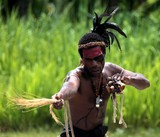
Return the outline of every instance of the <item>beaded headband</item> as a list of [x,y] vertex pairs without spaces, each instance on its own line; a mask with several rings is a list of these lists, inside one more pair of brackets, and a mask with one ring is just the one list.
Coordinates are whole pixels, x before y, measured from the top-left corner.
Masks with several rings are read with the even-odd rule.
[[105,46],[107,45],[103,42],[88,42],[90,43],[82,44],[78,45],[79,50],[80,49],[92,47],[97,46]]

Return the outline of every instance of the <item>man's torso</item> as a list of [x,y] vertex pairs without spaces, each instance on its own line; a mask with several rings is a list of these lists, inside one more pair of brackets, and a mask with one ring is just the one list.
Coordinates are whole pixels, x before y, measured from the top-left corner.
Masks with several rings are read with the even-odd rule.
[[[96,97],[92,82],[91,83],[91,78],[84,72],[83,67],[76,69],[80,80],[80,86],[78,90],[78,94],[77,94],[69,101],[70,103],[70,107],[72,118],[73,124],[74,126],[84,130],[89,130],[93,129],[98,125],[103,124],[103,121],[105,116],[106,108],[109,97],[109,93],[108,93],[106,88],[107,78],[108,77],[106,72],[104,70],[102,76],[102,84],[99,92],[101,92],[102,103],[101,103],[99,108],[96,107]],[[103,85],[103,89],[102,87]]]

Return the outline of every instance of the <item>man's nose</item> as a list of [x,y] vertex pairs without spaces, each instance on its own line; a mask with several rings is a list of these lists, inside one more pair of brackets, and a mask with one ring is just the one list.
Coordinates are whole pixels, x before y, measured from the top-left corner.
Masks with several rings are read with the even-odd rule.
[[98,62],[94,60],[92,62],[92,66],[97,66],[98,64]]

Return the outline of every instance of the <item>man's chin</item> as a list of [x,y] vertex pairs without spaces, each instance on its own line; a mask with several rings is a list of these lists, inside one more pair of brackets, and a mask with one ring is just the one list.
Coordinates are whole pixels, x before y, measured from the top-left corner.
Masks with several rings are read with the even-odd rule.
[[85,67],[86,72],[91,76],[94,77],[100,76],[102,74],[102,70],[100,69],[95,70],[91,69],[89,69]]
[[100,71],[93,71],[95,72],[90,72],[91,76],[97,77],[95,76],[100,76],[102,72]]

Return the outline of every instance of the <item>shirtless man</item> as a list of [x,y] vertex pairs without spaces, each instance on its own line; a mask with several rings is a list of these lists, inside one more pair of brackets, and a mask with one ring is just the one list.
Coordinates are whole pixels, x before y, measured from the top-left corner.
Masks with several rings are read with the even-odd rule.
[[[81,59],[81,65],[73,70],[69,72],[62,87],[59,92],[53,95],[52,98],[58,100],[52,106],[57,109],[61,109],[63,105],[63,100],[68,100],[70,108],[73,126],[75,137],[105,137],[105,133],[107,132],[107,127],[103,125],[108,100],[110,96],[113,92],[121,92],[121,88],[118,88],[113,85],[113,80],[116,81],[116,80],[120,81],[126,85],[132,86],[140,90],[142,90],[150,86],[149,82],[143,75],[138,73],[132,72],[112,63],[105,62],[106,50],[105,50],[108,44],[106,40],[103,36],[95,31],[90,32],[92,33],[87,33],[80,39],[79,44],[79,51]],[[59,137],[66,137],[66,129],[65,128]]]

